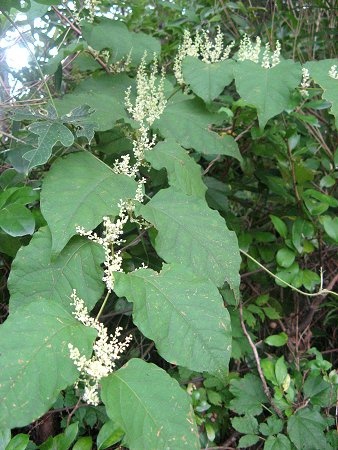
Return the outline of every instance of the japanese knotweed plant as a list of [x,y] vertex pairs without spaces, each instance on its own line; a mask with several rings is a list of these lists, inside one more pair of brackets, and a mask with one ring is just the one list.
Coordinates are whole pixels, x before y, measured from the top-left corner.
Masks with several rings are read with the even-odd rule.
[[[115,59],[131,58],[131,67],[139,66],[134,78],[128,73],[104,73],[83,79],[61,99],[52,99],[44,110],[24,109],[15,114],[14,120],[23,122],[27,145],[8,151],[8,163],[18,167],[14,154],[20,156],[20,170],[26,174],[49,161],[50,167],[44,175],[41,187],[40,202],[42,216],[36,224],[28,205],[36,200],[36,192],[28,188],[3,198],[3,205],[17,218],[25,215],[25,221],[15,220],[15,233],[4,220],[0,226],[11,236],[33,235],[29,244],[20,248],[13,262],[8,284],[10,294],[9,317],[1,327],[0,423],[3,430],[25,426],[48,411],[63,390],[75,384],[79,398],[93,405],[103,404],[110,421],[121,430],[124,445],[135,450],[200,449],[197,428],[189,396],[165,370],[140,358],[132,358],[120,367],[128,347],[132,347],[134,336],[118,328],[110,332],[102,314],[114,311],[118,299],[127,300],[132,306],[132,319],[138,334],[154,342],[158,354],[167,362],[197,372],[208,372],[222,383],[226,382],[232,342],[230,318],[219,289],[223,289],[237,303],[240,297],[239,286],[240,252],[235,232],[229,230],[223,217],[208,205],[205,194],[207,190],[197,159],[203,157],[210,161],[219,155],[243,161],[234,136],[215,132],[229,117],[213,103],[233,80],[237,93],[245,105],[256,109],[260,130],[275,116],[297,108],[304,99],[299,93],[310,88],[309,78],[323,89],[323,95],[331,104],[331,112],[337,117],[336,60],[306,63],[303,69],[299,63],[282,59],[278,42],[273,53],[257,39],[254,44],[245,36],[237,52],[231,57],[232,42],[226,46],[219,30],[213,43],[205,31],[193,40],[187,32],[173,66],[179,89],[157,69],[157,56],[148,75],[149,54],[160,54],[160,42],[144,34],[138,41],[122,22],[104,19],[81,25],[84,43],[99,52],[106,47],[106,36],[114,37],[123,51]],[[297,105],[291,102],[292,94],[300,97]]]

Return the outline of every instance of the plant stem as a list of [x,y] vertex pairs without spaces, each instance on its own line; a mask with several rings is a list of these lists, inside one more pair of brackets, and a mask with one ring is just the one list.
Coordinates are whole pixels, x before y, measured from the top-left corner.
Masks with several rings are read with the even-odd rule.
[[247,330],[243,319],[243,315],[242,302],[240,302],[239,305],[240,318],[241,326],[246,337],[253,352],[256,362],[257,368],[263,387],[264,392],[276,414],[283,420],[283,414],[281,410],[275,404],[261,367],[260,360],[256,347],[249,334]]
[[[316,293],[309,293],[301,290],[290,284],[279,277],[268,269],[258,261],[249,254],[243,250],[240,249],[240,253],[241,253],[250,259],[254,262],[266,272],[271,276],[284,284],[296,292],[297,292],[302,295],[313,297],[315,297],[321,295],[326,295],[331,294],[337,297],[338,297],[338,293],[321,287]],[[321,272],[321,276],[322,278],[322,274]]]
[[95,319],[95,320],[99,320],[100,317],[108,300],[110,293],[110,291],[108,291],[105,297],[98,313]]

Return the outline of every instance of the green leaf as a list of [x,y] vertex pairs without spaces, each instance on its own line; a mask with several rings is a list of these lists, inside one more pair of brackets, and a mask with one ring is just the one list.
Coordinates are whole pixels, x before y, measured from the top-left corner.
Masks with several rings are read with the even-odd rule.
[[330,384],[323,379],[322,376],[310,372],[310,373],[305,382],[303,387],[304,397],[310,400],[311,404],[326,407],[330,406],[333,400],[333,390]]
[[69,55],[74,54],[84,49],[83,40],[81,43],[77,42],[73,42],[66,46],[62,47],[58,49],[58,53],[46,63],[43,67],[43,71],[44,73],[49,75],[54,74],[57,70],[62,61]]
[[336,242],[338,242],[338,217],[333,218],[329,216],[325,215],[320,217],[319,220],[323,226],[325,231],[328,235],[331,238]]
[[194,57],[188,56],[183,60],[182,69],[185,82],[189,85],[193,92],[203,99],[205,102],[209,103],[221,94],[225,86],[229,85],[232,81],[234,77],[233,74],[233,70],[235,63],[233,60],[226,60],[215,63],[206,63]]
[[154,129],[158,128],[162,136],[166,138],[174,138],[182,147],[189,148],[194,148],[197,152],[209,155],[221,154],[233,157],[240,161],[242,160],[237,144],[231,135],[221,136],[215,132],[209,130],[209,124],[217,123],[222,120],[222,116],[207,111],[203,103],[199,99],[189,100],[191,99],[174,103],[169,103],[160,118],[154,122]]
[[275,372],[277,383],[281,386],[283,383],[288,373],[287,371],[287,367],[284,360],[284,356],[282,356],[276,361],[275,368]]
[[[68,450],[76,438],[78,431],[79,426],[77,422],[68,426],[64,432],[59,434],[55,437],[51,437],[44,443],[40,446],[40,450]],[[85,450],[83,446],[80,450]]]
[[231,419],[231,423],[233,428],[237,431],[243,434],[257,434],[258,432],[258,422],[256,418],[252,416],[246,416],[242,417],[235,417]]
[[274,226],[274,227],[280,235],[282,237],[285,239],[287,238],[287,227],[285,223],[279,217],[272,215],[269,216]]
[[291,444],[289,440],[286,436],[282,434],[278,434],[277,436],[269,436],[265,442],[264,446],[264,450],[291,450]]
[[13,437],[9,443],[6,447],[2,447],[0,448],[4,448],[7,450],[25,450],[29,442],[29,436],[26,434],[20,433]]
[[320,184],[320,188],[329,188],[335,185],[336,183],[336,179],[330,175],[327,175],[322,178],[321,177]]
[[192,195],[203,198],[205,197],[206,187],[202,180],[201,171],[201,167],[191,158],[186,150],[176,143],[172,138],[156,145],[152,151],[146,153],[145,158],[155,169],[159,170],[163,168],[167,169],[169,185],[188,195]]
[[280,433],[283,429],[283,421],[275,416],[269,416],[266,423],[261,423],[259,427],[260,432],[264,435],[267,436]]
[[92,450],[93,447],[92,438],[88,436],[84,437],[80,437],[74,445],[72,450]]
[[98,450],[104,450],[120,441],[124,435],[124,431],[112,421],[108,421],[103,425],[98,434],[97,439],[97,446]]
[[76,234],[76,226],[80,225],[87,229],[93,229],[101,223],[103,215],[115,215],[119,213],[118,203],[121,198],[133,198],[137,187],[136,182],[125,175],[117,175],[105,164],[90,153],[79,152],[57,160],[53,165],[44,180],[41,195],[41,210],[49,226],[52,236],[52,255],[56,254],[61,251],[72,236]]
[[125,24],[118,20],[103,18],[101,16],[99,23],[85,23],[81,24],[82,33],[84,38],[90,46],[96,50],[110,49],[113,63],[127,57],[130,52],[132,63],[136,65],[140,63],[145,51],[147,52],[147,62],[152,60],[154,53],[159,54],[161,50],[159,41],[153,37],[142,33],[129,32]]
[[275,361],[269,358],[265,358],[261,360],[261,365],[265,378],[269,381],[274,385],[278,385],[278,384],[275,373]]
[[85,137],[90,144],[95,135],[94,130],[98,128],[91,117],[91,115],[96,111],[89,106],[89,105],[85,104],[77,107],[61,117],[62,122],[72,124],[76,128],[75,133],[77,137]]
[[229,408],[239,414],[260,415],[263,409],[262,404],[267,403],[267,399],[262,387],[261,380],[256,376],[252,374],[248,374],[243,377],[244,378],[231,380],[230,385],[230,392],[236,397],[230,401]]
[[94,130],[104,131],[113,128],[117,120],[129,120],[124,105],[124,93],[128,86],[133,85],[134,81],[125,74],[111,75],[104,74],[99,76],[87,78],[79,83],[73,91],[63,96],[62,99],[55,99],[54,101],[58,112],[60,116],[66,115],[70,111],[80,107],[87,104],[93,111],[87,121],[92,124]]
[[21,245],[20,239],[12,237],[5,233],[1,231],[0,232],[0,252],[7,255],[11,256],[13,258],[16,254]]
[[35,167],[43,164],[47,162],[51,156],[53,147],[59,142],[65,147],[68,147],[72,145],[74,141],[74,136],[68,128],[61,123],[44,121],[45,122],[35,122],[29,126],[29,130],[33,133],[39,135],[38,146],[32,150],[27,152],[22,156],[29,161],[28,170],[30,170]]
[[14,203],[3,207],[0,211],[0,228],[4,231],[11,236],[15,237],[33,234],[35,227],[35,222],[34,217],[29,209],[24,206],[19,204]]
[[95,331],[85,326],[74,318],[64,307],[51,300],[44,299],[21,308],[10,316],[0,328],[0,345],[1,349],[0,362],[1,367],[0,378],[0,422],[3,426],[11,428],[25,426],[44,414],[55,401],[60,391],[75,382],[78,377],[78,371],[73,362],[69,357],[68,342],[79,348],[80,352],[88,357],[91,353],[93,340],[95,339]]
[[238,448],[242,448],[247,449],[247,448],[252,446],[258,442],[260,437],[254,434],[247,434],[249,435],[242,436],[239,441],[238,444]]
[[281,333],[274,335],[269,336],[263,341],[266,343],[271,346],[278,347],[280,347],[286,344],[288,340],[288,336],[286,333],[282,332]]
[[308,409],[310,408],[305,408],[298,411],[289,418],[287,428],[289,437],[298,450],[302,449],[307,450],[317,450],[324,447],[323,445],[326,441],[323,431],[326,425],[326,422],[319,412]]
[[142,332],[146,336],[154,341],[161,356],[171,363],[183,366],[198,372],[207,372],[220,375],[227,371],[231,350],[231,331],[229,314],[223,305],[223,300],[214,284],[193,273],[185,266],[164,266],[160,274],[149,269],[141,269],[128,274],[117,273],[115,290],[118,296],[125,296],[129,302],[133,302],[133,316],[134,322]]
[[291,250],[285,247],[280,249],[279,249],[276,255],[276,260],[279,266],[284,267],[282,268],[287,268],[291,266],[295,260],[295,253]]
[[70,296],[74,288],[78,294],[84,301],[90,311],[102,295],[104,287],[102,280],[103,271],[100,265],[103,261],[104,256],[102,247],[90,241],[86,238],[77,237],[71,240],[58,256],[52,259],[51,251],[52,241],[50,232],[48,228],[41,228],[33,237],[28,246],[21,248],[12,264],[12,268],[8,282],[8,287],[11,294],[10,303],[10,308],[12,312],[23,306],[35,301],[48,298],[62,305],[71,312]]
[[273,320],[277,320],[281,318],[281,317],[280,313],[274,308],[272,307],[264,307],[262,308],[265,314],[269,319]]
[[155,195],[149,203],[141,207],[140,211],[143,217],[154,225],[158,231],[155,243],[156,252],[168,263],[178,262],[191,268],[193,272],[211,280],[218,286],[222,286],[226,280],[238,298],[239,292],[239,274],[240,258],[237,240],[235,233],[228,230],[224,221],[218,212],[211,210],[202,199],[191,197],[175,191],[172,187],[161,191]]
[[173,379],[164,371],[158,367],[138,359],[132,359],[123,367],[102,380],[102,399],[106,406],[108,416],[125,430],[125,443],[132,450],[152,449],[161,450],[200,450],[199,440],[193,412],[187,395]]
[[248,103],[256,107],[260,126],[263,129],[269,119],[279,114],[288,108],[289,104],[291,91],[298,86],[301,80],[301,69],[300,64],[289,60],[282,60],[278,65],[270,69],[266,69],[251,61],[243,61],[237,62],[234,73],[237,91],[242,98]]
[[338,206],[338,200],[331,196],[322,193],[313,189],[307,189],[302,192],[302,197],[306,206],[312,215],[319,215],[326,211],[330,206],[334,208]]
[[320,85],[323,90],[322,96],[325,100],[329,101],[332,105],[330,111],[334,116],[336,125],[338,128],[338,101],[337,80],[332,78],[328,74],[330,69],[333,65],[337,65],[337,59],[327,59],[319,61],[312,61],[305,64],[305,67],[309,69],[310,77],[314,79],[314,81]]
[[8,188],[2,192],[1,191],[0,198],[0,207],[9,206],[7,205],[13,204],[26,205],[34,202],[39,199],[39,195],[31,187],[25,186],[23,187],[12,187]]
[[303,239],[306,238],[312,238],[314,233],[314,229],[312,224],[309,222],[305,220],[298,217],[295,221],[292,228],[292,242],[296,249],[299,253],[302,253],[303,249]]
[[6,449],[7,444],[10,442],[11,438],[11,430],[9,429],[1,428],[0,431],[0,448],[2,449]]
[[319,285],[321,280],[320,276],[316,273],[310,270],[306,269],[305,269],[301,271],[302,281],[302,283],[305,288],[310,291],[313,291],[316,285]]

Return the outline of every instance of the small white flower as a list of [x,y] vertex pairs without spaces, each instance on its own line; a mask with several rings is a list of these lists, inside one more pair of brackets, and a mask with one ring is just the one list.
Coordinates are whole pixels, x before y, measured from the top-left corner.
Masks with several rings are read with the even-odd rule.
[[265,44],[265,49],[263,55],[261,66],[264,68],[268,69],[271,67],[270,62],[270,44],[268,43]]
[[329,77],[330,77],[337,80],[338,78],[337,66],[336,65],[332,65],[328,73]]
[[307,68],[303,67],[302,70],[302,79],[300,92],[303,97],[307,97],[309,96],[308,89],[310,87],[311,83],[309,71]]

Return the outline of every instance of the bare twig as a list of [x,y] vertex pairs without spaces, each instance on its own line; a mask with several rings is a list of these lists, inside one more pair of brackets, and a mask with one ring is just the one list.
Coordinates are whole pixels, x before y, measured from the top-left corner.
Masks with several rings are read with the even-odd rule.
[[249,334],[247,330],[243,318],[243,314],[242,303],[240,300],[239,306],[240,318],[241,326],[246,337],[253,352],[255,359],[259,376],[261,380],[263,387],[264,392],[276,414],[283,420],[283,415],[282,411],[278,408],[273,399],[261,367],[260,360],[256,347]]
[[203,172],[203,175],[206,175],[214,164],[218,161],[220,160],[220,156],[219,154],[216,158],[211,161],[207,167]]

